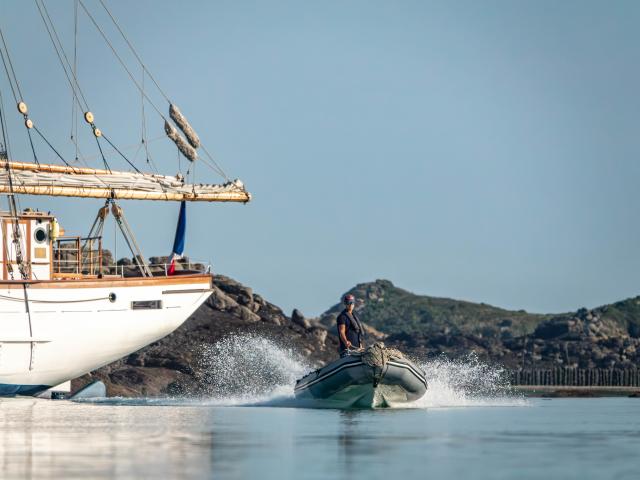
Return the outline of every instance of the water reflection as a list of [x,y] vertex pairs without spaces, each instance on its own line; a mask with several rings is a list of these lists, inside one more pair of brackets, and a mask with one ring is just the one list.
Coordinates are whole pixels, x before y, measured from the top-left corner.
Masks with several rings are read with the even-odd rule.
[[338,443],[338,457],[340,462],[344,467],[344,471],[350,476],[356,472],[360,461],[358,458],[360,454],[367,453],[360,451],[362,447],[358,445],[359,426],[359,417],[362,413],[358,411],[342,411],[340,414],[340,432],[337,437]]
[[128,407],[107,407],[26,399],[0,400],[1,445],[0,466],[4,478],[57,478],[66,477],[89,478],[113,478],[121,476],[153,476],[190,479],[196,471],[209,471],[212,460],[200,452],[211,449],[198,427],[203,425],[200,415],[204,410],[191,408],[175,409],[163,407],[146,408]]
[[[624,478],[627,473],[636,470],[637,433],[640,429],[640,403],[631,399],[572,400],[535,403],[536,408],[495,407],[422,410],[358,411],[316,410],[293,408],[196,406],[192,403],[148,406],[85,404],[27,399],[0,400],[0,477],[5,478],[211,478],[218,475],[227,478],[373,478],[413,475],[418,467],[427,475],[448,478],[516,478],[524,466],[536,477],[563,478]],[[581,458],[580,470],[566,458]]]

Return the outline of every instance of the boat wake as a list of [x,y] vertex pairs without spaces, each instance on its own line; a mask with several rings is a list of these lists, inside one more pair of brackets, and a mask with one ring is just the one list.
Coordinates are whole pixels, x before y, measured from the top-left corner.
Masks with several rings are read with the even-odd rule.
[[[223,339],[215,344],[202,346],[200,370],[204,372],[201,383],[206,385],[206,390],[196,397],[186,397],[147,399],[135,399],[111,398],[98,401],[102,403],[137,405],[249,406],[291,407],[296,408],[312,407],[313,403],[306,403],[296,399],[294,395],[295,381],[313,369],[306,360],[292,348],[283,347],[268,339],[254,335],[244,334]],[[417,401],[401,408],[446,408],[451,407],[526,406],[527,402],[524,397],[516,395],[509,383],[503,369],[480,361],[473,353],[461,360],[451,360],[444,357],[424,362],[415,362],[426,372],[429,386],[426,395]]]
[[204,395],[208,401],[225,405],[247,405],[289,403],[294,399],[293,390],[296,380],[312,369],[305,359],[292,348],[285,348],[268,339],[256,335],[244,334],[223,339],[214,344],[202,347],[200,370],[205,372],[201,382],[206,388]]
[[462,359],[452,360],[444,356],[436,359],[424,362],[416,362],[426,371],[428,382],[428,390],[424,397],[409,405],[409,408],[463,407],[476,406],[480,407],[503,406],[524,406],[528,404],[527,400],[513,389],[508,379],[507,373],[503,367],[493,365],[480,361],[474,352]]

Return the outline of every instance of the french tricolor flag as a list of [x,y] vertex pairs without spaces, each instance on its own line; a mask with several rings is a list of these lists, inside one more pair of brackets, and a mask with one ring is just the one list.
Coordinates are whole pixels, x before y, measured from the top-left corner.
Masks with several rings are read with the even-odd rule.
[[186,202],[182,200],[179,215],[171,258],[171,262],[168,271],[168,275],[174,275],[175,269],[176,261],[182,258],[184,250],[186,231]]

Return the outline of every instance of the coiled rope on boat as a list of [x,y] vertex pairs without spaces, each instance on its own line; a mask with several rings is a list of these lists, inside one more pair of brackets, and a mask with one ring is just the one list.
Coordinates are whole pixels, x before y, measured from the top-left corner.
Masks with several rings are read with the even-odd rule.
[[377,342],[365,349],[365,350],[362,354],[362,362],[372,367],[382,369],[386,366],[387,362],[391,359],[404,360],[405,356],[397,349],[385,347],[384,342]]

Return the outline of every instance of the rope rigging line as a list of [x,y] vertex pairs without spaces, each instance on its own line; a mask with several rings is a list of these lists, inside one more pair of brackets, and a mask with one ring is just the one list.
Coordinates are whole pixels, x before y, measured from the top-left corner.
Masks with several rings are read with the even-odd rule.
[[104,155],[102,147],[97,136],[94,136],[99,150],[102,157],[103,163],[105,167],[106,170],[110,173],[111,173],[111,169],[108,163],[107,162],[105,155]]
[[143,69],[147,74],[155,85],[158,90],[168,103],[172,103],[168,96],[162,89],[151,73],[143,62],[141,58],[116,20],[110,11],[107,7],[103,0],[99,0],[102,6],[109,16],[123,38],[136,58]]
[[[14,100],[18,105],[18,99],[16,95],[16,91],[13,87],[13,83],[15,82],[17,92],[21,101],[25,97],[23,97],[19,82],[10,56],[8,47],[1,29],[0,30],[0,36],[2,43],[2,48],[0,48],[0,54],[2,58],[5,69],[14,98]],[[27,127],[27,133],[35,164],[39,164],[38,158],[35,149],[30,129]],[[26,112],[24,115],[25,120],[28,118]],[[9,67],[7,69],[7,62]],[[4,60],[6,55],[6,61]]]
[[[15,83],[18,94],[21,100],[23,99],[22,94],[20,87],[13,65],[5,39],[1,27],[0,30],[0,36],[6,56],[9,67],[11,71],[11,77],[7,70],[7,74],[14,98],[16,104],[19,102],[12,84],[12,78]],[[5,63],[5,71],[8,67],[3,56],[3,63]]]
[[[141,84],[137,81],[100,26],[91,14],[82,0],[76,0],[76,9],[74,21],[74,53],[72,65],[64,49],[51,17],[43,0],[34,0],[57,57],[73,94],[71,136],[76,149],[75,162],[85,163],[77,137],[78,119],[76,106],[90,113],[90,107],[77,79],[77,41],[79,5],[89,18],[141,94],[142,126],[142,141],[149,164],[157,171],[157,167],[150,154],[148,145],[151,141],[146,138],[146,115],[144,102],[147,101],[163,120],[168,121],[144,89],[145,75],[149,76],[160,91],[159,87],[128,39],[109,11],[107,12],[142,66],[142,77]],[[18,104],[18,96],[22,101],[22,92],[11,61],[4,36],[0,30],[2,45],[0,51],[5,72],[9,81],[14,99]],[[30,128],[34,129],[39,136],[63,163],[73,171],[77,168],[72,166],[51,143],[40,129],[29,120],[25,108],[24,118],[29,122],[27,131],[35,164],[40,166]],[[107,160],[99,137],[103,135],[91,120],[87,119],[97,143],[99,153],[106,170],[111,174],[111,168]],[[208,168],[229,182],[229,178],[203,145],[203,150],[208,158],[201,159]],[[143,174],[136,166],[110,139],[105,136],[107,142],[137,173]],[[9,170],[10,195],[14,195],[13,176]],[[6,149],[9,151],[6,129],[7,125],[5,120],[3,125]],[[112,190],[112,186],[94,174],[107,189]],[[191,174],[195,184],[195,168],[189,168],[187,175]],[[160,185],[162,191],[166,193],[165,187],[159,179],[152,179]],[[100,0],[101,5],[106,9],[106,5]],[[18,202],[17,198],[13,197],[13,203]],[[165,93],[161,92],[165,98],[169,100]],[[3,116],[5,111],[0,111]]]
[[[91,110],[78,81],[77,77],[60,40],[52,20],[45,5],[43,0],[34,0],[44,23],[68,82],[72,89],[77,104],[86,111]],[[81,0],[76,1],[83,9],[108,44],[127,72],[131,75],[113,47],[109,43],[107,38],[93,18],[90,14]],[[104,165],[107,171],[111,171],[98,138],[94,135]],[[107,141],[136,171],[140,172],[109,140],[105,138]],[[145,94],[147,99],[160,115],[164,119],[161,113],[157,108]],[[78,150],[78,143],[74,138],[74,143]],[[95,133],[95,126],[90,124],[90,125]],[[68,166],[71,165],[63,159],[64,163]],[[48,141],[49,147],[53,148]],[[61,159],[63,158],[58,154]],[[74,60],[77,60],[77,56]]]
[[[46,7],[43,0],[34,0],[46,29],[66,78],[73,92],[73,97],[80,108],[90,112],[90,107],[82,90],[57,33],[57,32]],[[73,168],[60,154],[34,125],[34,129],[63,162],[66,165]],[[106,167],[110,171],[100,145],[95,136],[101,156]],[[79,149],[77,139],[73,139],[77,152]],[[105,183],[106,188],[110,186]],[[92,129],[96,127],[91,125]]]
[[0,57],[2,60],[5,71],[11,90],[14,100],[17,105],[18,99],[12,78],[7,62],[5,58],[4,48],[0,48]]
[[[25,280],[29,278],[29,266],[24,262],[24,258],[22,252],[22,246],[20,241],[21,235],[20,227],[18,219],[18,207],[14,191],[13,180],[9,159],[9,143],[6,119],[4,113],[4,107],[1,94],[0,96],[0,119],[3,142],[5,148],[7,159],[5,168],[7,172],[9,187],[9,191],[8,200],[13,233],[13,237],[12,241],[14,245],[15,258],[21,277]],[[29,317],[29,327],[31,330],[31,321],[28,304],[27,290],[25,286],[24,293],[24,299],[26,306],[26,311]],[[12,261],[6,262],[8,272],[12,280],[14,279]],[[2,41],[8,56],[8,50],[6,50],[6,44],[2,36]]]
[[[105,42],[128,75],[133,83],[142,95],[150,104],[153,108],[164,121],[169,121],[154,102],[148,96],[141,85],[136,80],[134,76],[114,47],[107,36],[94,18],[88,10],[82,0],[78,0],[79,4],[100,34]],[[149,71],[144,64],[128,39],[102,1],[99,1],[107,11],[119,31],[129,46],[142,67],[152,80],[165,99],[171,103],[168,97],[161,89]],[[209,152],[202,145],[202,148],[212,164],[209,164],[205,158],[202,162],[209,166],[210,169],[228,181],[230,180],[222,168]]]
[[[85,111],[90,111],[89,105],[77,81],[77,78],[73,77],[73,70],[66,54],[57,34],[55,27],[42,0],[34,0],[49,36],[57,56],[62,67],[68,82],[73,91],[77,91],[79,95],[73,95],[81,109]],[[50,25],[46,22],[48,18]],[[71,72],[70,73],[67,69],[68,67]],[[84,104],[81,103],[81,99]]]
[[[123,152],[142,148],[142,146],[139,142],[134,144],[130,144],[119,148]],[[80,152],[80,156],[78,160],[81,161],[89,161],[97,159],[101,156],[97,155],[82,155],[82,152]],[[149,139],[148,142],[150,144],[157,141],[165,139],[167,137],[164,135],[159,135],[159,136]],[[116,152],[109,147],[105,147],[103,151],[107,152],[111,151]]]
[[31,133],[31,129],[27,128],[27,132],[30,144],[34,159],[34,161],[38,166],[40,165],[35,149]]
[[[70,137],[75,146],[75,160],[78,161],[79,150],[79,146],[75,139],[78,135],[78,121],[76,100],[76,93],[74,89],[72,93],[73,96],[71,108],[71,132]],[[76,0],[74,2],[74,44],[73,61],[74,59],[73,68],[73,75],[77,82],[77,49],[78,27],[78,4]]]
[[69,164],[48,140],[40,130],[34,125],[33,129],[39,134],[42,139],[51,149],[64,164],[70,168],[74,169],[76,168]]
[[1,153],[6,154],[7,160],[10,156],[9,140],[6,119],[4,113],[4,102],[1,90],[0,91],[0,132],[2,135],[1,142],[3,147],[5,151]]
[[[34,0],[46,29],[66,78],[72,90],[73,96],[78,106],[86,111],[90,111],[89,105],[77,79],[77,53],[76,46],[74,46],[74,65],[73,67],[63,47],[54,24],[43,0]],[[73,168],[53,146],[40,130],[35,126],[33,127],[40,136],[66,166]],[[106,170],[111,171],[97,136],[93,135],[96,140],[97,145]],[[78,160],[77,152],[79,151],[79,146],[75,137],[71,136],[76,147],[76,160]],[[130,163],[122,153],[107,139],[113,148],[119,153]],[[101,182],[109,189],[111,187],[100,179]],[[90,123],[91,128],[95,133],[95,126]],[[139,172],[139,170],[133,165],[131,166]],[[76,31],[77,33],[77,19],[76,21]],[[76,119],[76,128],[77,126],[77,117]]]
[[79,4],[100,34],[113,53],[134,84],[158,114],[162,119],[166,121],[165,117],[160,110],[146,94],[138,83],[133,75],[113,46],[104,32],[81,0],[78,0]]
[[[72,171],[77,172],[77,167],[73,166],[68,162],[62,156],[55,148],[38,128],[34,125],[33,129],[39,134],[42,139],[51,149],[62,162],[68,167],[72,169]],[[93,178],[94,177],[107,188],[111,188],[112,187],[98,176],[99,175],[92,174]],[[102,156],[103,160],[108,171],[111,172],[109,167],[103,154]],[[98,137],[95,137],[98,144],[98,148],[102,154],[102,149],[98,141]]]
[[201,148],[209,158],[214,165],[214,166],[211,165],[205,161],[203,163],[206,165],[215,172],[222,176],[225,180],[229,181],[230,180],[228,176],[227,176],[220,166],[213,158],[204,145],[201,145]]
[[111,202],[112,206],[112,213],[114,217],[133,256],[133,259],[143,276],[151,277],[153,276],[145,259],[141,249],[138,244],[132,230],[124,216],[123,210],[112,198]]
[[138,173],[142,174],[142,172],[124,155],[107,137],[107,136],[103,134],[102,136],[109,144],[126,162]]
[[[6,161],[6,169],[8,173],[8,178],[10,193],[8,197],[11,217],[12,221],[12,228],[13,232],[12,239],[14,246],[16,263],[18,264],[18,269],[23,280],[27,280],[29,277],[29,267],[24,260],[21,241],[22,235],[20,229],[18,218],[18,208],[16,202],[16,196],[14,192],[13,180],[11,172],[10,162]],[[28,312],[28,304],[26,288],[25,286],[25,301],[27,304],[27,314]],[[11,267],[11,276],[13,280],[13,273]],[[9,261],[7,265],[12,264]]]
[[[147,135],[146,118],[145,105],[145,100],[144,95],[141,95],[141,142],[144,147],[146,156],[146,161],[149,165],[151,156],[148,146]],[[145,85],[145,72],[143,68],[142,75],[142,81],[141,81],[143,89]]]

